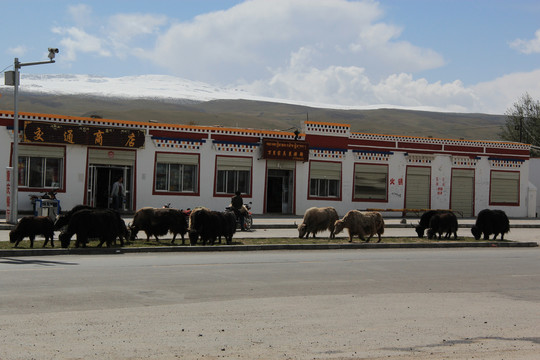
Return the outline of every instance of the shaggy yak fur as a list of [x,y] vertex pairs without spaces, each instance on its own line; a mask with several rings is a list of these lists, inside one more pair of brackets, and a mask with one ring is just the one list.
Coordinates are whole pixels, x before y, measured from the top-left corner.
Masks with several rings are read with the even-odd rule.
[[30,247],[33,248],[35,237],[37,235],[42,235],[45,237],[44,248],[50,239],[51,247],[54,247],[53,237],[54,239],[54,222],[47,216],[28,216],[20,219],[16,226],[9,234],[10,242],[15,243],[14,247],[17,247],[24,237],[29,237],[30,241]]
[[430,220],[428,232],[428,238],[432,239],[438,236],[439,241],[441,238],[443,233],[446,233],[445,239],[449,239],[452,233],[454,235],[454,239],[457,239],[458,222],[456,215],[452,212],[441,212],[432,216]]
[[193,211],[190,217],[190,225],[189,236],[191,245],[197,245],[196,244],[200,235],[202,245],[208,244],[213,245],[217,238],[220,244],[221,242],[221,236],[225,237],[226,242],[228,245],[232,244],[232,238],[236,231],[236,217],[233,211],[227,211],[221,212],[209,210],[205,208],[198,208]]
[[[335,222],[335,234],[340,233],[345,228],[347,228],[349,232],[349,242],[352,242],[354,236],[358,235],[361,240],[369,242],[372,236],[376,234],[378,235],[378,242],[381,242],[381,236],[384,232],[384,220],[380,212],[363,212],[356,210],[350,210],[343,218]],[[365,238],[367,235],[367,241]]]
[[66,226],[68,224],[71,217],[74,213],[80,210],[87,209],[94,209],[93,207],[85,205],[76,205],[69,211],[63,214],[57,216],[54,225],[55,230],[60,230]]
[[490,235],[494,234],[493,240],[494,238],[495,240],[499,233],[502,241],[504,238],[504,234],[509,232],[510,230],[509,220],[505,212],[501,210],[495,210],[485,209],[480,211],[477,217],[475,225],[471,229],[471,231],[477,241],[483,235],[484,240],[488,240]]
[[429,228],[430,220],[433,215],[440,213],[448,212],[448,210],[428,210],[422,214],[419,224],[415,227],[415,230],[419,238],[423,238],[424,234],[424,231]]
[[129,233],[123,220],[117,211],[110,209],[84,209],[76,212],[72,215],[66,229],[59,235],[59,239],[63,248],[68,248],[72,235],[76,234],[76,240],[75,247],[81,246],[86,247],[89,238],[100,238],[99,248],[106,242],[107,247],[111,246],[118,236],[120,239],[120,245],[124,246],[124,238],[128,237]]
[[147,237],[147,241],[149,241],[151,236],[153,235],[159,243],[159,236],[165,235],[170,231],[173,235],[172,244],[174,244],[177,235],[180,234],[182,239],[182,245],[184,245],[185,241],[184,235],[188,232],[188,227],[187,216],[181,210],[170,208],[158,208],[146,207],[138,210],[134,215],[133,222],[130,226],[131,235],[130,239],[134,240],[139,231],[144,231]]
[[331,239],[335,238],[334,224],[339,218],[336,210],[332,207],[323,207],[321,208],[314,207],[307,209],[304,215],[302,224],[298,225],[299,239],[304,237],[309,238],[310,232],[313,236],[314,239],[317,233],[322,231],[329,230]]

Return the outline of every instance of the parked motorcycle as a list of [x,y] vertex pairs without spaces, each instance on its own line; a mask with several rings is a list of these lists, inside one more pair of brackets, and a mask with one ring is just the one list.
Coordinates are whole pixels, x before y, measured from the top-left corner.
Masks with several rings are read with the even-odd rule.
[[[251,203],[252,205],[251,201],[249,204],[243,204],[243,206],[241,210],[239,210],[243,213],[244,217],[244,230],[248,232],[251,228],[253,223],[253,219],[251,209]],[[240,228],[240,217],[236,216],[237,228]],[[235,212],[235,216],[236,212],[232,206],[229,206],[225,209]]]

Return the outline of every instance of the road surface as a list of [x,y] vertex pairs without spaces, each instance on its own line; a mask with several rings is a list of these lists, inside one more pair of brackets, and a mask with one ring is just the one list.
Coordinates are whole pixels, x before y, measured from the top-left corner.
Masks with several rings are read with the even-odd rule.
[[133,254],[98,256],[65,256],[0,258],[0,359],[367,359],[539,359],[540,350],[540,248],[491,249],[348,250]]

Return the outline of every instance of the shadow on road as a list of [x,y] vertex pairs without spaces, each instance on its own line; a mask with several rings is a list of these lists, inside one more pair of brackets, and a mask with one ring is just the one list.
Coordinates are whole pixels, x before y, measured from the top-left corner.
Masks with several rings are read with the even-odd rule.
[[6,264],[25,265],[32,264],[44,266],[68,265],[80,265],[77,263],[67,262],[53,261],[34,259],[30,259],[8,258],[0,258],[0,263]]

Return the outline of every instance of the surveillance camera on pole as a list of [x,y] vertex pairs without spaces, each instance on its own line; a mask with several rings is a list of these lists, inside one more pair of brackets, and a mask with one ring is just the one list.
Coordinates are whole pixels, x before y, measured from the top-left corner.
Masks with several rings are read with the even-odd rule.
[[59,53],[59,52],[58,48],[48,48],[49,53],[48,58],[50,59],[51,63],[55,57],[55,54]]
[[34,62],[28,63],[21,63],[18,58],[14,58],[14,69],[13,74],[10,73],[5,75],[6,85],[14,85],[14,104],[13,127],[13,142],[12,157],[11,182],[10,191],[8,195],[10,198],[10,212],[6,211],[6,219],[9,223],[16,224],[18,219],[18,149],[19,135],[18,112],[18,90],[20,77],[19,76],[19,71],[21,67],[26,66],[54,63],[55,54],[59,53],[58,48],[48,48],[49,53],[48,57],[49,61]]

